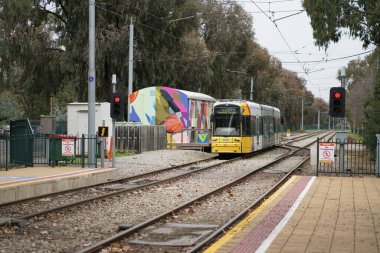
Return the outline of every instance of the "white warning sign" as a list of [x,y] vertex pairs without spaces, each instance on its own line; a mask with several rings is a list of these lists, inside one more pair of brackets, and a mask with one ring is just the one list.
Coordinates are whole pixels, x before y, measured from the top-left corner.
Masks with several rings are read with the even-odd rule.
[[74,156],[74,139],[62,139],[62,156]]
[[334,163],[334,157],[335,143],[319,143],[319,162],[322,163]]

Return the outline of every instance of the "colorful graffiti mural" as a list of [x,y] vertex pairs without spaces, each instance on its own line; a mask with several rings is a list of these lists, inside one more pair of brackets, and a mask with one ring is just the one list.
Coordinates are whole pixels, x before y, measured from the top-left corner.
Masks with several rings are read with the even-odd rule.
[[167,132],[175,133],[180,131],[183,129],[188,129],[192,127],[200,129],[206,129],[210,127],[210,117],[212,106],[216,99],[204,94],[180,90],[172,88],[159,86],[142,89],[133,93],[129,96],[130,102],[130,120],[136,122],[140,122],[147,125],[167,125]]

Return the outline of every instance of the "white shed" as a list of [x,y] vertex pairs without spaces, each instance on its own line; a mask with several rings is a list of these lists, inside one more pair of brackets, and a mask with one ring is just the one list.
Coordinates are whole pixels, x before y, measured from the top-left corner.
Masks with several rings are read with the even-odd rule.
[[[80,136],[83,134],[88,135],[88,103],[82,103],[74,102],[76,103],[71,103],[67,105],[67,132],[69,135]],[[95,103],[95,131],[98,131],[98,127],[103,126],[108,126],[108,136],[106,143],[107,150],[110,150],[110,138],[112,134],[112,119],[110,116],[110,103],[108,102]],[[104,120],[104,125],[102,124]]]

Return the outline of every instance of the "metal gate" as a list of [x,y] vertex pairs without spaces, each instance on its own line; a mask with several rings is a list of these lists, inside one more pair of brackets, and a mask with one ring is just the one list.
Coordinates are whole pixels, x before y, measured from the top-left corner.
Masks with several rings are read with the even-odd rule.
[[[318,139],[317,144],[317,175],[322,174],[334,174],[365,175],[376,175],[376,154],[372,152],[364,145],[362,141],[358,141],[345,139],[343,140],[337,139],[334,141],[329,141],[321,139]],[[323,146],[329,146],[329,150],[323,151]],[[333,151],[334,152],[330,155],[328,151]]]
[[32,128],[28,119],[24,120],[18,120],[10,122],[10,162],[16,164],[22,164],[26,166],[33,166],[33,140],[34,132]]

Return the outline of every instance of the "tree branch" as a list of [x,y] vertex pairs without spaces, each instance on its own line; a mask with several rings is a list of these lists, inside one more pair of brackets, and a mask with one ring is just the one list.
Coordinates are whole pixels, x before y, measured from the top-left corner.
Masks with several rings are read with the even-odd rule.
[[69,27],[66,20],[61,16],[56,13],[51,11],[47,9],[46,8],[46,3],[45,6],[38,5],[38,7],[42,12],[53,15],[54,16],[63,22],[68,29]]

